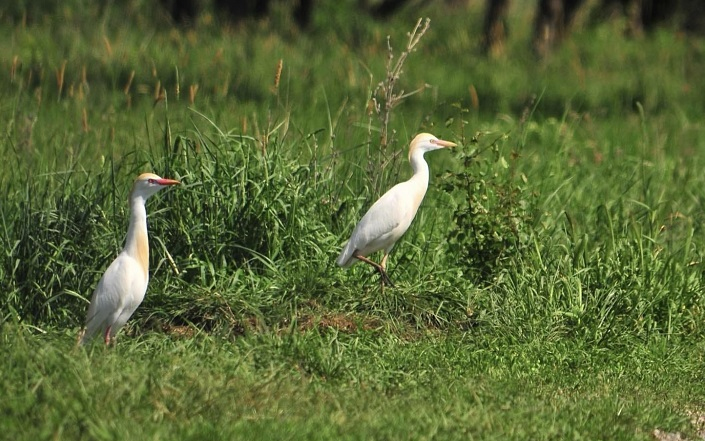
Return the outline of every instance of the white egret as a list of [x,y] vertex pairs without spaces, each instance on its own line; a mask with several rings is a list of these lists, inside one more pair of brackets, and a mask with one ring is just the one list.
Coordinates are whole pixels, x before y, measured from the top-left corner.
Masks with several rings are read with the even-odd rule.
[[[456,146],[455,143],[439,139],[429,133],[420,133],[410,143],[409,160],[414,173],[409,180],[395,185],[373,204],[356,226],[349,240],[338,257],[336,263],[342,267],[349,267],[358,261],[362,261],[373,266],[380,273],[383,290],[384,284],[393,285],[386,271],[386,264],[388,256],[395,244],[407,230],[414,218],[427,190],[429,179],[429,168],[424,159],[424,154],[429,151]],[[379,264],[368,258],[369,255],[383,249],[384,254]]]
[[110,265],[100,280],[92,296],[87,315],[85,328],[79,336],[80,344],[86,344],[98,330],[103,334],[104,341],[107,346],[141,303],[144,298],[148,284],[149,250],[147,226],[146,200],[160,190],[169,186],[180,184],[177,180],[165,179],[151,173],[143,173],[135,179],[129,198],[130,210],[130,218],[125,245],[122,251]]

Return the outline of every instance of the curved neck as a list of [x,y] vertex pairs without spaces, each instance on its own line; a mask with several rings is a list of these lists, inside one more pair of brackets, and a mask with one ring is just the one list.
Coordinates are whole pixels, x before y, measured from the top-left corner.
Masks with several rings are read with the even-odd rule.
[[410,180],[416,181],[418,185],[423,187],[424,193],[428,185],[429,179],[429,169],[428,165],[424,159],[424,151],[416,150],[409,158],[411,166],[413,170],[413,175]]
[[147,228],[147,216],[144,197],[130,195],[130,218],[124,250],[127,254],[137,260],[144,272],[145,279],[148,277],[149,257],[149,250]]

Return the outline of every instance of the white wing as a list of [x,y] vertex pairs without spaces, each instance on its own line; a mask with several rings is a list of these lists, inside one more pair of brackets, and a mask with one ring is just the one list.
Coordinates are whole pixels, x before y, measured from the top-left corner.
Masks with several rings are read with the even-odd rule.
[[[86,330],[82,338],[82,343],[88,342],[97,331],[104,333],[107,328],[111,326],[111,335],[115,334],[126,321],[142,300],[147,286],[147,278],[138,262],[123,251],[110,265],[100,280],[92,296],[86,320]],[[129,310],[129,314],[118,327],[116,323],[123,313]]]
[[337,259],[337,265],[347,267],[358,261],[352,257],[356,249],[361,255],[366,256],[383,249],[390,251],[398,239],[406,232],[412,221],[420,204],[420,200],[417,193],[413,192],[409,181],[394,186],[373,204],[354,229],[350,239]]

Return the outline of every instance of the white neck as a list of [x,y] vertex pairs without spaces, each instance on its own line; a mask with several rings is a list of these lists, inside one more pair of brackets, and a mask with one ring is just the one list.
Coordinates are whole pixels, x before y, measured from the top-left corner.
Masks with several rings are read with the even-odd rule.
[[420,150],[416,150],[410,157],[410,163],[413,171],[413,175],[410,181],[414,181],[419,187],[423,189],[423,193],[421,196],[422,198],[425,193],[428,186],[429,178],[429,169],[428,165],[424,159],[424,152]]
[[130,195],[130,219],[124,251],[130,256],[138,261],[144,272],[145,278],[148,278],[149,256],[149,251],[147,227],[147,216],[144,197]]

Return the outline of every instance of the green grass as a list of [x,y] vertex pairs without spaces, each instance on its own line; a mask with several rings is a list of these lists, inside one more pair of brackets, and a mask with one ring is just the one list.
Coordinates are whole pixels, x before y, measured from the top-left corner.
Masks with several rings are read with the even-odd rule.
[[[329,328],[266,333],[233,339],[222,339],[202,334],[187,338],[166,338],[155,333],[108,350],[98,345],[85,351],[72,349],[72,338],[67,333],[37,336],[7,326],[3,331],[3,355],[6,365],[19,366],[3,376],[2,384],[8,398],[2,404],[4,430],[22,439],[59,437],[69,439],[206,438],[389,439],[586,439],[650,439],[651,430],[689,430],[686,412],[701,395],[692,387],[703,379],[697,363],[702,363],[702,343],[685,350],[664,340],[625,346],[618,351],[585,346],[573,341],[534,340],[517,346],[475,334],[431,333],[403,339],[383,329],[348,333]],[[23,431],[13,424],[19,422],[34,426]]]
[[[702,59],[703,39],[664,29],[638,39],[624,37],[618,20],[578,29],[551,57],[537,62],[527,50],[531,16],[519,8],[511,11],[512,33],[504,57],[488,60],[479,53],[480,5],[450,15],[441,1],[417,11],[409,8],[389,22],[376,22],[351,6],[319,5],[310,33],[294,29],[282,3],[268,21],[220,27],[217,15],[206,11],[192,29],[176,29],[149,1],[89,6],[72,0],[44,15],[28,5],[0,6],[0,62],[0,112],[3,128],[0,174],[0,372],[0,429],[14,439],[652,439],[654,429],[702,438],[695,420],[705,412],[703,382],[705,203]],[[126,200],[132,178],[144,170],[179,179],[184,184],[149,200],[151,279],[146,298],[112,347],[74,348],[94,284],[123,245],[128,215]],[[342,271],[333,261],[361,214],[383,191],[411,174],[405,158],[408,140],[422,130],[459,143],[458,149],[428,154],[432,183],[415,221],[390,257],[389,272],[397,287],[380,294],[377,276],[365,265]],[[430,88],[401,100],[391,113],[389,145],[381,150],[382,116],[370,111],[369,98],[386,73],[387,35],[398,58],[419,15],[431,17],[431,28],[405,62],[396,91]],[[280,59],[283,65],[279,84],[274,82]]]

